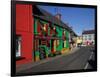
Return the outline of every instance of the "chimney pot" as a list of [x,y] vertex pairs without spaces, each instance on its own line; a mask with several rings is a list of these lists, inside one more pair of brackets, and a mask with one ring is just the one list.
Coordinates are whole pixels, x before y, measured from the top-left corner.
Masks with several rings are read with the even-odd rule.
[[60,20],[61,20],[61,14],[56,14],[55,17]]

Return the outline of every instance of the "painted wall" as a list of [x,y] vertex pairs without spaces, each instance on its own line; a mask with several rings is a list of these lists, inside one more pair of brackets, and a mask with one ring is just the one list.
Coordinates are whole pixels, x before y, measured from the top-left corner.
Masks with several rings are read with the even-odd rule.
[[69,48],[69,31],[66,30],[66,48]]
[[[34,30],[34,34],[39,35],[40,32],[41,34],[42,30],[38,30],[40,25],[37,23],[42,22],[42,26],[43,25],[48,24],[48,28],[47,25],[46,26],[48,30],[46,32],[49,36],[53,36],[54,38],[53,34],[54,35],[53,31],[53,27],[52,29],[51,26],[56,28],[56,31],[57,33],[55,37],[59,38],[61,39],[56,40],[58,39],[53,39],[49,40],[50,44],[50,47],[49,47],[45,45],[39,45],[40,48],[41,46],[45,48],[46,54],[47,56],[50,52],[53,53],[54,53],[58,51],[61,52],[63,48],[70,48],[69,47],[69,31],[65,29],[65,38],[66,36],[65,43],[63,39],[63,34],[64,28],[60,27],[57,25],[55,25],[51,23],[51,24],[45,21],[35,18],[34,21],[35,19]],[[35,53],[35,57],[38,58],[39,58],[39,51],[34,51]],[[41,37],[43,37],[44,36],[43,32]],[[53,48],[52,46],[53,44]],[[49,26],[49,24],[50,24],[50,25]],[[45,37],[46,37],[47,36],[45,36]],[[65,44],[65,47],[64,46]]]
[[88,42],[87,41],[91,43],[92,42],[94,42],[95,35],[93,34],[83,34],[82,37],[83,44],[84,43]]
[[[62,38],[63,30],[63,29],[57,26],[56,25],[56,29],[58,33],[58,35],[57,36],[61,38]],[[63,39],[59,40],[59,44],[56,49],[58,50],[56,51],[61,51],[63,47],[63,40],[61,40]]]
[[32,24],[34,24],[32,14],[32,5],[17,4],[16,7],[16,35],[21,35],[22,40],[21,41],[21,57],[22,57],[26,58],[21,60],[16,61],[17,64],[21,64],[31,62],[32,60],[33,45],[33,39],[34,41],[33,37],[34,39],[33,32],[33,28]]

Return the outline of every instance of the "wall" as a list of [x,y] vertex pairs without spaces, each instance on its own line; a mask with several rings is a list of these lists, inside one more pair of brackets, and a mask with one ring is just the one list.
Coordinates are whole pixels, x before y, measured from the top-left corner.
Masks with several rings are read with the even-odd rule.
[[[63,31],[61,27],[57,27],[56,25],[56,27],[58,34],[57,36],[61,38],[62,38]],[[61,40],[63,39],[59,40],[59,44],[56,49],[58,50],[56,51],[61,51],[63,47],[63,40]]]
[[66,30],[66,48],[69,48],[69,31]]
[[[91,42],[94,41],[94,34],[85,34],[82,36],[83,42],[87,42],[87,41]],[[91,40],[90,41],[89,36],[91,36]]]
[[32,11],[32,6],[31,5],[17,4],[16,7],[16,35],[21,35],[22,40],[21,41],[21,57],[22,57],[26,58],[21,60],[16,61],[17,64],[21,64],[31,62],[32,60],[33,45],[33,28],[32,23],[33,25]]

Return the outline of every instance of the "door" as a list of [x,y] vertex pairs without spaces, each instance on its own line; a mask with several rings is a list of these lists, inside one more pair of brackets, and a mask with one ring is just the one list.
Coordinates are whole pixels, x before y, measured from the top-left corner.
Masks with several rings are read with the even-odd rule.
[[52,39],[51,42],[51,49],[52,53],[55,53],[56,51],[56,46],[57,42],[56,44],[57,41]]
[[40,38],[39,43],[39,54],[40,60],[43,59],[47,58],[46,57],[46,50],[45,46],[47,45],[47,41],[45,40],[41,40]]
[[39,52],[40,60],[47,58],[46,57],[45,47],[39,47]]

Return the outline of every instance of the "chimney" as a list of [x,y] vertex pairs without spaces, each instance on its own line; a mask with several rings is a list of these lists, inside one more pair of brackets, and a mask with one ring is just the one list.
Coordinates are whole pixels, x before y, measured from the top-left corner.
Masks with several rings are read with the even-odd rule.
[[55,17],[59,20],[61,20],[61,14],[56,14]]

